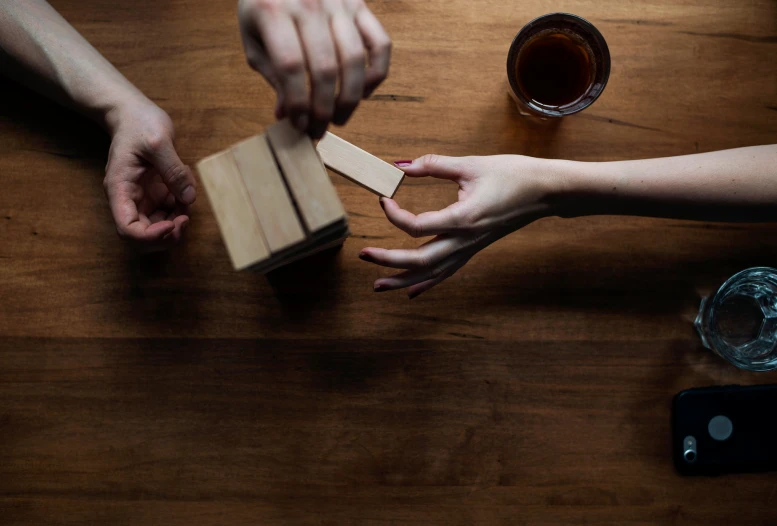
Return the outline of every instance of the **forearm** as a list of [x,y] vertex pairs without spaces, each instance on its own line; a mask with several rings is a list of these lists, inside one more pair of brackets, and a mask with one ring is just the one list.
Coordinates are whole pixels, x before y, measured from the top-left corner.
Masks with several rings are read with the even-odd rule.
[[0,71],[39,92],[83,113],[110,130],[115,126],[112,117],[122,105],[147,100],[139,90],[135,87],[95,49],[44,0],[5,0],[0,6]]
[[716,221],[777,221],[777,145],[743,148],[676,157],[629,161],[590,163],[559,161],[558,168],[562,182],[556,199],[561,216],[573,216],[607,214],[664,217]]

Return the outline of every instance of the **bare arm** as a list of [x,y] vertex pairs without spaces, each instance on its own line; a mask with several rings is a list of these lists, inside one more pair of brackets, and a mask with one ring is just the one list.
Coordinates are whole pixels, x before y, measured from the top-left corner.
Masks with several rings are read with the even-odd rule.
[[173,125],[168,115],[146,97],[72,27],[45,0],[4,0],[0,5],[0,73],[11,77],[35,90],[83,113],[103,126],[112,136],[104,186],[118,234],[144,250],[157,250],[167,248],[179,241],[189,220],[187,207],[196,199],[195,182],[190,170],[181,161],[175,149]]
[[0,4],[0,48],[2,52],[2,73],[9,75],[29,87],[57,101],[84,113],[107,127],[106,119],[111,112],[123,104],[150,103],[140,91],[133,85],[44,0],[9,0]]
[[777,144],[742,148],[684,156],[642,160],[599,163],[564,162],[560,172],[565,183],[561,185],[559,204],[568,211],[560,210],[560,215],[610,214],[652,216],[717,221],[777,221]]
[[363,249],[361,259],[384,266],[406,270],[395,275],[377,280],[374,285],[376,292],[407,287],[411,298],[431,288],[457,271],[476,253],[502,237],[537,219],[548,216],[571,217],[602,214],[633,215],[720,221],[777,221],[777,144],[669,158],[598,163],[549,160],[507,155],[503,156],[454,158],[429,155],[416,160],[396,163],[411,177],[430,176],[453,181],[459,185],[459,200],[442,210],[426,212],[416,215],[400,207],[394,200],[384,198],[381,202],[387,217],[394,225],[415,237],[437,236],[415,249],[393,250],[372,247]]

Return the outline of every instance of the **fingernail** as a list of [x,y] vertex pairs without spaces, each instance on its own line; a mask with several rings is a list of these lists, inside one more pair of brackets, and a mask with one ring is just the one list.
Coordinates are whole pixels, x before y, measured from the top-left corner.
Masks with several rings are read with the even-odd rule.
[[411,160],[398,160],[400,161],[395,161],[394,164],[398,167],[406,167],[411,165],[413,161]]
[[374,260],[372,258],[372,257],[365,253],[360,253],[358,257],[362,260],[368,262],[374,262]]
[[196,192],[193,186],[189,185],[182,191],[181,195],[182,201],[186,204],[191,204],[195,201],[196,197]]
[[294,119],[294,124],[297,129],[301,131],[306,131],[308,127],[309,120],[307,114],[301,114]]
[[384,199],[382,196],[379,201],[381,208],[385,210],[385,206]]
[[408,298],[409,300],[413,300],[414,298],[418,296],[418,293],[408,293]]
[[382,292],[387,290],[387,288],[385,285],[381,284],[379,285],[375,285],[374,288],[374,292]]
[[182,223],[180,229],[181,227],[181,232],[183,232],[188,228],[190,221],[185,221],[187,222]]

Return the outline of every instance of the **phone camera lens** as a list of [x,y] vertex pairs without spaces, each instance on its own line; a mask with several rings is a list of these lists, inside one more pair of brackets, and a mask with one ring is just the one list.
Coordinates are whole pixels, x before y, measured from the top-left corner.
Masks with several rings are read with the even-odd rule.
[[685,462],[690,464],[695,462],[697,458],[697,443],[695,437],[691,436],[687,436],[683,441],[683,458]]

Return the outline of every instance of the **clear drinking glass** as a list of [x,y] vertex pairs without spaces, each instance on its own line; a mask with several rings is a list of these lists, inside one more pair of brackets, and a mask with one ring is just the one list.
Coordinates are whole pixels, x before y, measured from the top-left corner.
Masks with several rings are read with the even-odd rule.
[[703,345],[739,368],[751,371],[768,371],[777,369],[777,269],[765,267],[754,267],[740,272],[728,279],[712,297],[702,299],[700,310],[694,324],[701,337]]

